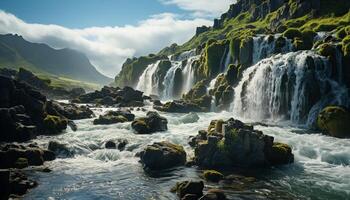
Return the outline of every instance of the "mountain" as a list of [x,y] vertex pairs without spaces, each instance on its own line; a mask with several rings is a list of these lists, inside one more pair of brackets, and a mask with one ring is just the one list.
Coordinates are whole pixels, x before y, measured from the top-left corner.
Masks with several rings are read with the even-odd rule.
[[75,50],[65,48],[57,50],[52,48],[45,44],[32,43],[25,40],[20,35],[5,34],[7,35],[0,35],[0,67],[15,68],[24,67],[29,69],[34,72],[42,72],[52,74],[58,76],[63,76],[78,80],[101,84],[107,84],[113,80],[105,76],[98,72],[85,55]]

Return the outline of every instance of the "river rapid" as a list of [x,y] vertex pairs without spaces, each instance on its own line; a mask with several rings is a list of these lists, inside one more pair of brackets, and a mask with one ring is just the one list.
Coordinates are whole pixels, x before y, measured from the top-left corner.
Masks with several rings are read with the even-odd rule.
[[[169,191],[176,182],[190,179],[199,180],[202,171],[194,167],[179,167],[169,170],[158,172],[145,172],[135,154],[140,151],[146,146],[154,142],[166,140],[184,146],[188,158],[193,156],[193,151],[188,144],[188,136],[195,136],[199,130],[207,128],[212,119],[227,119],[233,117],[249,123],[253,121],[235,116],[233,112],[210,113],[198,113],[199,121],[192,123],[187,123],[193,120],[189,114],[159,113],[168,119],[168,131],[155,133],[150,135],[138,135],[133,133],[130,122],[111,125],[92,125],[93,119],[76,120],[78,130],[74,132],[68,128],[65,133],[55,136],[42,136],[33,141],[46,148],[49,141],[56,140],[67,145],[72,155],[68,157],[63,155],[45,164],[53,171],[49,173],[37,172],[29,172],[28,176],[39,183],[38,187],[27,193],[23,199],[128,199],[132,200],[143,199],[177,199],[176,195]],[[266,169],[255,170],[239,169],[224,173],[231,174],[238,174],[250,177],[255,177],[256,181],[247,185],[223,185],[207,183],[205,190],[212,188],[219,188],[224,190],[229,199],[350,199],[350,139],[341,139],[325,136],[318,133],[311,133],[301,127],[290,126],[288,122],[278,122],[268,121],[269,126],[256,124],[255,129],[261,130],[265,134],[274,136],[276,141],[284,142],[292,146],[296,161],[290,165]],[[116,149],[104,149],[104,143],[109,140],[116,141],[120,139],[127,139],[129,143],[123,152]],[[96,116],[114,108],[92,108]],[[145,116],[146,111],[133,111],[136,117]],[[144,109],[153,110],[149,103]]]

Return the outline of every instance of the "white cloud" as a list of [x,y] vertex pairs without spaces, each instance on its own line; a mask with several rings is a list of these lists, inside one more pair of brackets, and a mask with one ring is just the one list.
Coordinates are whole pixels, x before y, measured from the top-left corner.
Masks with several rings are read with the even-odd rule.
[[114,77],[120,70],[122,65],[126,58],[130,57],[143,55],[158,51],[164,47],[176,42],[180,44],[186,41],[194,35],[196,26],[212,24],[212,21],[198,18],[190,20],[185,20],[176,15],[168,13],[164,13],[159,15],[155,15],[145,20],[141,21],[136,26],[126,25],[122,27],[92,27],[81,29],[71,29],[56,25],[31,24],[24,21],[11,14],[0,10],[0,34],[10,33],[22,35],[27,41],[45,43],[54,48],[71,48],[85,53],[90,60],[97,68],[101,72],[110,77]]
[[184,10],[190,11],[194,13],[191,14],[195,16],[206,17],[219,17],[222,13],[227,11],[230,5],[236,2],[236,0],[158,0],[161,2],[165,4],[171,4],[175,5]]

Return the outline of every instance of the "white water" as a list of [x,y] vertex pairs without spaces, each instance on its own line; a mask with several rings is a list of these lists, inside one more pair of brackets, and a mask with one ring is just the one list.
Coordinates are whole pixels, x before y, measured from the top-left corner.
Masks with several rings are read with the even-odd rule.
[[174,98],[173,90],[174,86],[174,81],[175,73],[178,68],[181,68],[182,64],[181,62],[177,61],[172,61],[171,63],[171,67],[167,72],[163,81],[164,89],[163,93],[161,97],[164,100],[168,100]]
[[150,95],[152,94],[157,95],[158,93],[158,81],[156,80],[154,75],[157,69],[160,62],[160,61],[155,62],[157,63],[153,63],[149,65],[148,66],[144,71],[140,77],[139,76],[139,81],[136,87],[137,90],[143,91],[146,95]]
[[[334,104],[337,105],[347,105],[347,89],[331,79],[331,67],[327,59],[314,53],[313,51],[300,51],[298,52],[293,52],[281,55],[281,54],[262,60],[255,65],[249,68],[243,73],[243,77],[238,85],[235,89],[235,95],[232,107],[234,112],[244,117],[259,120],[270,119],[274,120],[283,119],[289,119],[295,123],[304,123],[308,122],[308,125],[312,125],[315,115],[326,105]],[[314,105],[310,105],[310,100],[315,92],[319,94],[320,99]],[[313,63],[307,63],[308,58],[312,58]]]
[[194,83],[194,75],[193,62],[199,59],[199,56],[193,56],[189,58],[188,57],[186,65],[183,70],[183,77],[184,83],[182,88],[183,88],[181,93],[183,94],[189,92],[192,87]]
[[[269,41],[269,35],[259,35],[253,38],[253,64],[255,64],[259,61],[265,58],[269,57],[274,54],[276,50],[275,41],[279,36],[280,38],[280,34],[275,34],[273,40],[274,41]],[[286,39],[286,44],[281,48],[281,52],[279,53],[286,53],[292,51],[292,45],[291,40]]]
[[[146,145],[154,142],[166,140],[184,146],[189,156],[193,156],[193,151],[187,143],[188,137],[196,135],[198,130],[206,128],[212,119],[227,119],[234,116],[229,111],[220,113],[198,113],[199,118],[198,122],[195,116],[186,114],[159,113],[169,120],[168,131],[156,133],[149,135],[138,135],[133,133],[129,123],[124,123],[112,125],[92,125],[93,119],[77,120],[78,131],[74,132],[70,130],[63,134],[55,136],[42,137],[35,140],[39,145],[46,146],[49,140],[57,140],[68,145],[70,151],[74,152],[74,156],[69,158],[63,157],[45,164],[54,171],[47,173],[33,172],[28,174],[30,178],[39,181],[39,186],[28,193],[24,199],[153,199],[177,199],[176,195],[168,191],[177,181],[192,179],[200,179],[201,171],[191,167],[187,168],[180,167],[173,170],[168,170],[155,175],[145,173],[135,154],[143,149]],[[282,196],[287,199],[347,199],[350,194],[350,140],[333,138],[317,134],[305,134],[305,130],[291,127],[278,123],[284,127],[269,127],[257,126],[256,128],[267,134],[275,137],[275,141],[285,142],[292,146],[295,157],[295,163],[291,165],[263,170],[251,175],[257,178],[258,182],[239,190],[223,188],[229,198],[252,199],[278,199]],[[105,149],[103,144],[109,140],[115,141],[119,139],[127,139],[129,143],[124,151]],[[111,109],[101,108],[95,108],[94,112],[98,115]],[[138,111],[132,111],[138,117],[145,116],[146,112]],[[220,186],[206,182],[206,184],[215,188]],[[145,108],[151,110],[151,105]]]

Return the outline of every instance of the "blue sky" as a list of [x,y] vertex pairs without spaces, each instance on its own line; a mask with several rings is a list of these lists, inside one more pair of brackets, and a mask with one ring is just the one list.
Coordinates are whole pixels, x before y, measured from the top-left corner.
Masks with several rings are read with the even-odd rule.
[[156,53],[163,48],[173,43],[182,44],[194,36],[196,27],[204,25],[211,26],[215,17],[219,17],[223,12],[227,11],[229,7],[236,0],[0,0],[0,34],[18,34],[31,42],[44,43],[56,49],[65,48],[70,48],[84,53],[98,70],[109,77],[114,77],[121,69],[122,65],[127,58],[137,56],[146,55],[150,53]]
[[0,8],[5,11],[13,14],[29,23],[55,24],[71,28],[84,28],[94,26],[121,26],[127,24],[133,25],[149,16],[161,13],[172,13],[183,14],[189,16],[190,12],[181,9],[174,4],[162,4],[160,1],[152,0],[74,0],[0,0]]

